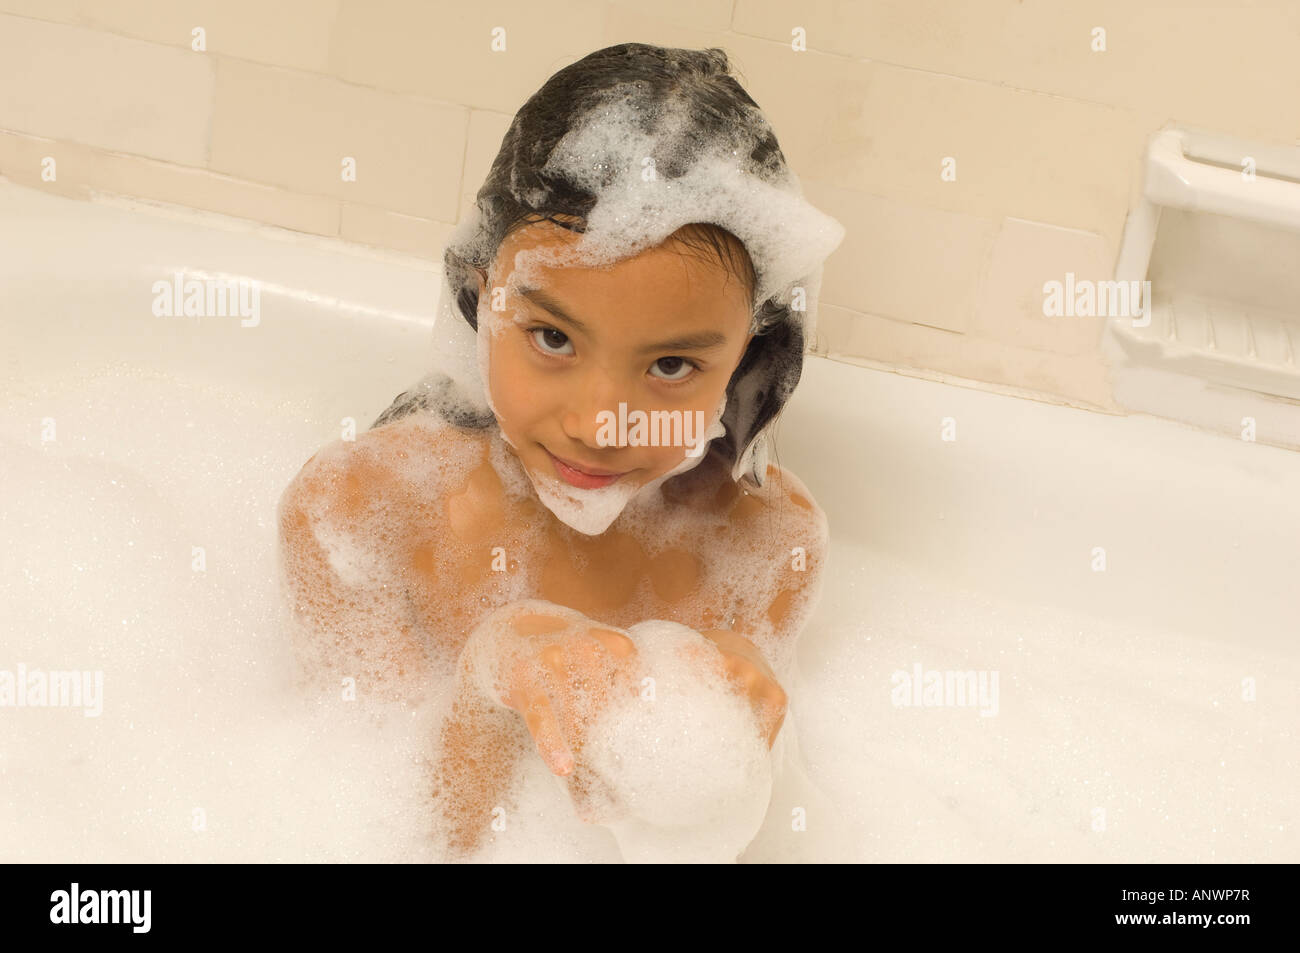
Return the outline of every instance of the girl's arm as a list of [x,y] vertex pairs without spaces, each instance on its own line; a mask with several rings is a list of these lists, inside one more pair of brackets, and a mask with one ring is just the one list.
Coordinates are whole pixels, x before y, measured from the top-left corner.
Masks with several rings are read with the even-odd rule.
[[[384,463],[385,449],[369,450],[385,432],[371,430],[350,447],[329,447],[311,458],[285,490],[278,506],[281,579],[294,620],[299,649],[313,667],[333,677],[356,676],[359,689],[417,700],[427,689],[432,673],[423,644],[426,637],[394,553],[370,568],[375,578],[370,584],[357,577],[364,566],[351,565],[336,552],[334,562],[320,535],[322,525],[332,545],[362,551],[380,538],[377,515],[391,520],[395,511],[409,504],[401,482]],[[464,670],[456,677],[451,708],[442,723],[433,794],[448,822],[450,847],[462,854],[474,850],[511,781],[522,752],[518,714],[487,699]]]
[[382,535],[375,518],[404,504],[401,485],[376,454],[360,442],[344,452],[333,446],[313,456],[286,488],[278,504],[280,582],[292,616],[299,651],[332,675],[355,677],[364,692],[392,684],[394,672],[400,681],[392,690],[414,696],[429,668],[423,638],[395,554],[375,550]]
[[473,686],[458,678],[451,709],[442,725],[435,771],[435,809],[440,811],[447,825],[447,843],[459,855],[469,854],[477,848],[514,776],[519,760],[525,749],[519,743],[518,715],[511,710],[492,704]]

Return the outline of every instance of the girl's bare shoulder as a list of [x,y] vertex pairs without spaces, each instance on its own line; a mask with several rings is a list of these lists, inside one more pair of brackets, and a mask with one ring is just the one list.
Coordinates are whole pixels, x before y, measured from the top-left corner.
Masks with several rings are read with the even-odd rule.
[[721,559],[731,558],[735,553],[747,553],[759,561],[750,571],[732,582],[732,599],[748,607],[738,612],[734,623],[742,630],[755,634],[771,630],[773,642],[764,644],[767,651],[785,651],[799,632],[808,609],[819,586],[829,546],[829,525],[825,514],[805,484],[795,474],[776,465],[769,465],[763,486],[730,482],[717,494],[728,529],[717,542],[724,548]]
[[450,425],[432,415],[415,413],[361,434],[354,440],[337,440],[319,450],[303,467],[288,488],[300,503],[309,502],[334,510],[337,515],[357,518],[372,510],[400,505],[427,505],[446,493],[457,477],[470,472],[488,452],[487,436]]
[[775,525],[790,527],[812,527],[817,529],[819,535],[825,535],[826,517],[807,486],[791,471],[769,463],[764,484],[760,487],[749,481],[738,483],[728,478],[718,482],[710,503],[714,512],[726,516],[729,522],[738,529],[747,533],[768,531]]

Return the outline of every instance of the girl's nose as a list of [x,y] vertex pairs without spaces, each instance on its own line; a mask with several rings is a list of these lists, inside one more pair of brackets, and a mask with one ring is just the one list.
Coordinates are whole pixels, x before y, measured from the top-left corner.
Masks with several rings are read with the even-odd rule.
[[627,403],[628,397],[626,386],[605,371],[594,369],[579,381],[579,386],[570,394],[564,417],[563,427],[567,436],[594,449],[616,445],[600,439],[604,430],[616,437],[618,427],[608,428],[602,421],[601,413],[613,414],[613,420],[617,422],[620,401]]

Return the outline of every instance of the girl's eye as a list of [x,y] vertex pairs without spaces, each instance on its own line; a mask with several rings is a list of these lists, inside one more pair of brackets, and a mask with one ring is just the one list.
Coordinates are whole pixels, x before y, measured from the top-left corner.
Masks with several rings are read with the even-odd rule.
[[[535,346],[544,354],[560,356],[568,356],[572,354],[571,346],[566,335],[554,328],[546,327],[532,328],[528,332],[532,337]],[[570,351],[566,352],[557,349],[570,345]]]
[[652,371],[656,369],[665,371],[665,375],[659,378],[671,382],[679,382],[688,378],[691,372],[698,369],[699,365],[684,358],[675,356],[658,359],[652,366]]
[[[544,355],[555,356],[573,356],[572,345],[566,334],[548,325],[527,329],[526,333],[531,337],[534,347]],[[657,359],[651,367],[652,372],[657,370],[663,373],[653,375],[666,382],[677,383],[688,380],[692,372],[700,369],[700,364],[685,358],[674,356]]]

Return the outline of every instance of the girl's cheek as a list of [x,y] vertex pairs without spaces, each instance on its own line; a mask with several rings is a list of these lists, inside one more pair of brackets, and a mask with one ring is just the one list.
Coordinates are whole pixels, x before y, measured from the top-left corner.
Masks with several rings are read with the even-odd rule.
[[500,363],[494,363],[491,373],[494,403],[501,414],[503,428],[517,443],[523,431],[529,429],[538,418],[546,414],[549,400],[543,382],[537,378],[536,372],[526,355],[521,355],[516,352],[504,356]]
[[526,407],[535,397],[540,384],[536,379],[536,372],[527,355],[514,350],[506,366],[502,385],[508,392],[508,399],[519,409]]

